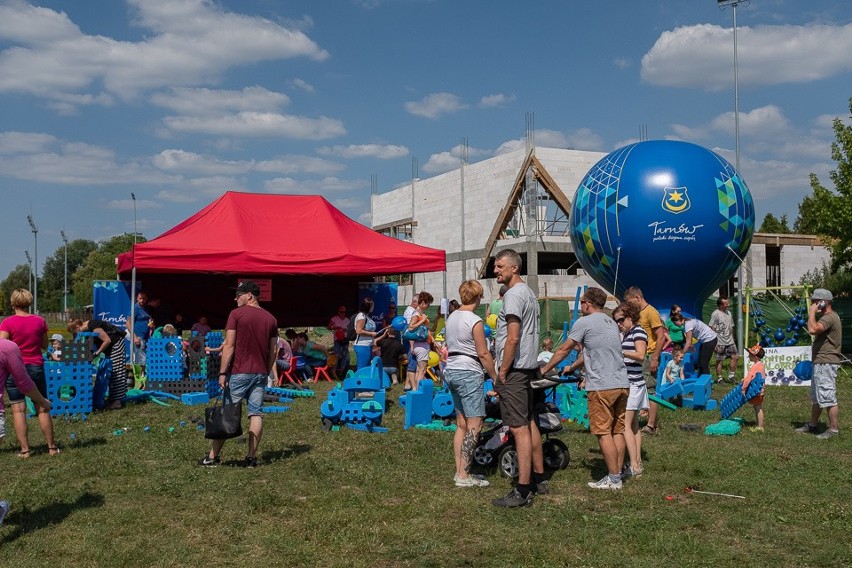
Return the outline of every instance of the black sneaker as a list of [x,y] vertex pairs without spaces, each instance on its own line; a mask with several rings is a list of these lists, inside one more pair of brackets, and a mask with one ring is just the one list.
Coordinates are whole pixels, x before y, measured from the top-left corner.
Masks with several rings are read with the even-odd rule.
[[531,492],[524,498],[515,487],[507,495],[501,498],[492,500],[493,506],[512,508],[531,506],[533,501],[533,493]]
[[255,468],[258,466],[258,462],[256,457],[245,457],[244,467],[249,468]]
[[197,465],[204,467],[214,467],[219,466],[221,462],[219,456],[211,459],[208,455],[203,458],[197,462]]

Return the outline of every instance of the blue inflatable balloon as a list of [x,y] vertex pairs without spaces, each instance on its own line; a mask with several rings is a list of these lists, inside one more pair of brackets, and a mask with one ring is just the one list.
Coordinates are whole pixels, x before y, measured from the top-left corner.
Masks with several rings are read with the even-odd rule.
[[783,341],[785,337],[785,333],[784,332],[781,328],[777,328],[777,329],[774,334],[774,338],[776,342],[781,342]]
[[484,333],[486,338],[490,338],[492,334],[492,328],[488,325],[483,323],[484,327]]
[[401,332],[408,326],[404,317],[400,315],[393,318],[391,322],[391,326],[396,330]]
[[[686,142],[658,140],[634,143],[612,152],[592,167],[580,184],[574,197],[570,219],[570,235],[579,264],[603,287],[621,297],[627,287],[638,286],[650,303],[661,310],[677,302],[686,313],[701,314],[704,301],[735,273],[750,246],[754,229],[755,213],[751,194],[738,172],[722,157],[703,147]],[[670,272],[673,265],[677,267],[677,281],[662,277]]]

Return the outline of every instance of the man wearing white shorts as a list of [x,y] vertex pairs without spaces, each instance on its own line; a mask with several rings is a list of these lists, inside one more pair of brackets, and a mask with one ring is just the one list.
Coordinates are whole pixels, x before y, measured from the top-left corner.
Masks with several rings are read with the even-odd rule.
[[[831,309],[833,296],[829,290],[819,288],[813,291],[809,308],[807,325],[808,333],[814,336],[812,351],[813,370],[811,384],[812,411],[810,421],[795,431],[802,433],[816,433],[821,413],[825,408],[829,423],[828,429],[815,437],[822,439],[828,439],[838,436],[839,432],[838,416],[839,412],[836,391],[836,379],[841,361],[842,330],[839,315]],[[820,318],[816,317],[819,312]]]

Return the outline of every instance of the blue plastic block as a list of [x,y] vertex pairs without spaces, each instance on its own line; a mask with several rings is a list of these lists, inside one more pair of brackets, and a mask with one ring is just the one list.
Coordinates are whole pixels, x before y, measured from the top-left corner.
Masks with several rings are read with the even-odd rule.
[[702,375],[702,376],[687,383],[685,382],[683,388],[684,395],[682,401],[683,407],[699,410],[714,410],[717,404],[711,399],[713,381],[711,375]]
[[742,406],[760,393],[764,385],[764,378],[761,373],[757,373],[755,377],[751,382],[745,394],[742,393],[742,383],[738,384],[724,397],[720,403],[721,415],[723,419],[727,419]]
[[345,423],[346,427],[352,430],[369,432],[374,433],[387,433],[389,428],[378,426],[372,425],[371,423]]
[[315,395],[314,391],[306,389],[302,390],[274,387],[267,387],[264,389],[266,393],[280,395],[293,398],[302,397],[314,397]]
[[657,387],[657,396],[664,399],[671,399],[683,395],[683,388],[682,381],[679,379],[672,382],[661,384]]
[[433,409],[432,404],[434,385],[432,381],[428,379],[424,379],[419,382],[418,391],[409,391],[406,397],[405,412],[404,429],[408,429],[414,425],[419,424],[427,424],[431,422]]
[[262,406],[262,412],[267,413],[284,413],[291,408],[287,406]]
[[206,392],[198,392],[196,393],[190,393],[182,394],[180,398],[181,402],[186,405],[194,405],[207,404],[210,400],[210,395]]
[[45,370],[47,386],[47,394],[52,406],[50,415],[55,416],[91,413],[93,408],[93,378],[96,369],[92,363],[83,361],[75,362],[49,362],[45,364]]
[[445,390],[441,390],[434,394],[432,405],[432,410],[433,414],[441,418],[449,418],[455,414],[455,408],[453,398],[449,391]]
[[181,380],[184,375],[181,340],[175,337],[165,338],[151,338],[146,345],[146,374],[148,379],[152,381],[174,381]]

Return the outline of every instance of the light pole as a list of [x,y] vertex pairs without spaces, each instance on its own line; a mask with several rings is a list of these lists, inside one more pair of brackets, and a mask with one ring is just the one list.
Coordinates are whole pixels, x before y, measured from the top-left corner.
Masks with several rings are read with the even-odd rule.
[[27,260],[29,268],[28,275],[28,288],[32,289],[32,259],[28,250],[25,250],[25,256]]
[[[732,10],[734,79],[734,107],[735,129],[735,167],[738,173],[740,172],[739,114],[738,77],[738,55],[737,32],[737,8],[740,4],[747,6],[751,0],[717,0],[718,8],[723,9],[727,6],[731,6]],[[741,260],[738,270],[737,281],[738,279],[737,292],[738,305],[737,308],[737,344],[738,352],[742,353],[744,346],[743,313],[742,314],[743,300],[743,269]],[[745,366],[745,358],[743,360]]]
[[137,237],[137,229],[136,200],[135,193],[131,192],[131,197],[133,205],[134,221],[134,241],[131,259],[132,264],[131,277],[130,304],[130,315],[129,326],[131,341],[130,361],[133,366],[135,363],[135,339],[134,334],[135,314],[136,278],[135,255],[135,249]]
[[35,270],[33,284],[33,294],[34,298],[33,307],[33,313],[38,315],[38,241],[37,235],[38,233],[38,229],[33,220],[32,215],[28,215],[27,220],[34,235],[35,245]]
[[67,304],[68,296],[68,259],[67,255],[68,243],[64,230],[60,230],[60,234],[64,245],[64,282],[63,299],[64,317],[67,321],[68,313],[68,302]]

